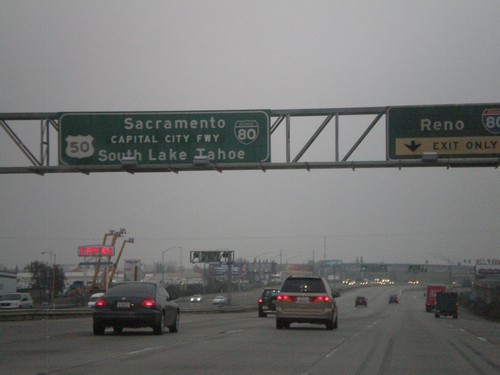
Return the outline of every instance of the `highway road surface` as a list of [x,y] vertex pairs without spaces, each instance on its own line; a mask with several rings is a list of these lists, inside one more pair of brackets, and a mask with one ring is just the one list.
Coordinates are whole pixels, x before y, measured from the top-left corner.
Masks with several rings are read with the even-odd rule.
[[[423,289],[393,285],[370,287],[345,292],[337,300],[340,312],[338,330],[329,331],[320,325],[292,324],[290,329],[276,330],[274,316],[258,318],[257,311],[230,313],[182,313],[179,332],[154,336],[151,329],[125,329],[121,336],[108,329],[104,336],[94,336],[92,332],[92,318],[85,318],[0,322],[0,374],[61,374],[177,374],[181,375],[200,374],[290,374],[307,375],[334,374],[420,374],[500,374],[500,324],[486,321],[460,310],[458,319],[444,318],[436,319],[433,314],[425,312]],[[368,298],[368,307],[354,307],[354,299],[358,294]],[[395,293],[400,296],[400,304],[388,304],[389,295]],[[250,301],[257,298],[258,292],[248,295]]]

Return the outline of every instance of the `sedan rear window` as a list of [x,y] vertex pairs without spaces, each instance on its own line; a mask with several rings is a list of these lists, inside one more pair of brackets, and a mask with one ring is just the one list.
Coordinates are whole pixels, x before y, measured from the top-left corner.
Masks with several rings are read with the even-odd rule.
[[106,294],[108,296],[117,296],[124,295],[135,296],[139,296],[148,295],[153,296],[156,294],[155,289],[155,285],[146,283],[143,284],[139,283],[133,283],[129,284],[125,283],[123,284],[119,284],[115,285],[109,289]]
[[326,293],[325,287],[321,279],[303,278],[293,278],[291,279],[286,279],[281,289],[281,292],[296,293]]
[[267,297],[276,296],[278,294],[278,290],[276,289],[269,290],[271,289],[267,290],[264,290],[263,295],[263,297]]

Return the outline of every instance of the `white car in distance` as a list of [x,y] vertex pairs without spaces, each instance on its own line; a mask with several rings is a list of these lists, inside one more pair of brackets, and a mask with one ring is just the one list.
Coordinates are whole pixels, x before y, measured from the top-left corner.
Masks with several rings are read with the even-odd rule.
[[218,295],[217,297],[216,295],[212,302],[214,306],[215,305],[225,305],[226,303],[226,298],[224,296]]

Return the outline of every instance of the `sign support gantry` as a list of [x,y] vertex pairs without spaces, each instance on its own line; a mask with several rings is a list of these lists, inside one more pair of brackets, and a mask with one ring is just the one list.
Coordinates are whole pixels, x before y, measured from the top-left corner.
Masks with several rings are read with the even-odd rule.
[[[0,113],[0,125],[15,146],[0,161],[0,174],[20,174],[126,172],[130,173],[204,171],[299,169],[341,169],[439,167],[498,167],[500,163],[500,103],[454,105],[264,110],[226,111],[109,112]],[[359,145],[368,146],[386,157],[359,161]],[[374,141],[370,136],[377,127],[384,127],[386,142]],[[358,133],[360,124],[365,128],[352,143],[352,134],[344,138],[344,132],[354,133],[353,121]],[[17,157],[8,158],[16,147],[25,155],[24,161]],[[340,156],[340,150],[348,150],[345,155]],[[320,146],[323,153],[316,153]]]

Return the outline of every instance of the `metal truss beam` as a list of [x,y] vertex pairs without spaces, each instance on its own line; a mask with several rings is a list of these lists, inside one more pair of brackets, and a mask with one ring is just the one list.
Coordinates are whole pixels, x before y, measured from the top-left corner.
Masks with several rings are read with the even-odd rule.
[[[286,162],[252,163],[210,163],[206,165],[180,164],[129,165],[77,166],[58,165],[50,161],[50,154],[60,150],[51,150],[51,128],[57,133],[59,129],[59,114],[55,112],[47,113],[0,113],[0,125],[13,142],[27,158],[27,165],[13,166],[0,166],[0,174],[36,174],[41,175],[53,173],[82,173],[86,174],[108,172],[149,173],[154,172],[213,171],[258,170],[262,171],[296,169],[300,170],[329,169],[395,168],[436,167],[449,168],[490,167],[499,168],[500,158],[466,159],[408,160],[351,160],[352,155],[367,137],[377,124],[385,125],[381,119],[387,115],[388,107],[362,107],[360,108],[335,108],[270,110],[271,124],[270,132],[272,141],[280,136],[277,131],[281,126],[285,126],[284,134],[285,156],[271,155],[271,160],[283,158]],[[374,116],[362,134],[351,146],[343,144],[339,137],[340,119],[346,116],[368,116]],[[302,161],[306,153],[323,134],[325,129],[334,122],[334,155],[330,161]],[[296,155],[292,158],[291,142],[292,138],[292,127],[300,126],[303,118],[317,120],[319,124],[310,138],[306,140],[293,140],[303,144]],[[38,150],[30,149],[16,132],[14,125],[18,122],[38,122],[40,127]],[[340,160],[339,149],[341,144],[349,150]],[[386,145],[373,145],[385,149]],[[56,143],[56,148],[60,146]],[[39,157],[34,156],[38,153]]]

